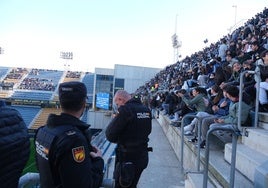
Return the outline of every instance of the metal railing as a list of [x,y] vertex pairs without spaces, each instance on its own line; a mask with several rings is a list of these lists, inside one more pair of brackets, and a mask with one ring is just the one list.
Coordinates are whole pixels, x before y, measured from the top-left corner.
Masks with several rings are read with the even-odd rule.
[[246,73],[251,74],[256,74],[257,79],[256,82],[256,91],[255,112],[254,123],[253,127],[257,128],[258,120],[259,102],[259,98],[260,76],[260,72],[254,71],[245,71],[240,74],[239,95],[239,100],[238,117],[238,121],[237,125],[228,124],[224,125],[219,124],[219,126],[210,127],[210,128],[208,132],[207,131],[206,140],[205,163],[203,181],[203,188],[207,188],[208,176],[209,155],[209,151],[210,141],[209,139],[211,134],[215,131],[221,130],[226,131],[232,132],[232,147],[231,166],[231,170],[230,174],[229,187],[232,188],[234,187],[235,172],[236,156],[237,142],[238,136],[242,136],[244,129],[242,129],[241,122],[242,103],[243,95],[243,91],[244,87],[243,78]]
[[207,188],[208,176],[209,157],[210,141],[210,135],[214,132],[220,130],[232,132],[232,148],[231,167],[230,176],[229,187],[232,188],[234,187],[235,170],[236,156],[237,141],[238,137],[239,136],[241,135],[240,132],[234,125],[230,124],[224,125],[218,124],[218,126],[211,127],[208,131],[206,137],[206,141],[205,160],[204,172],[203,181],[203,188]]
[[255,106],[255,110],[254,125],[252,125],[256,128],[258,124],[258,113],[257,113],[259,110],[259,98],[260,82],[260,72],[252,71],[245,71],[240,74],[240,75],[239,96],[239,106],[238,113],[239,111],[238,121],[238,125],[237,125],[239,130],[242,130],[241,125],[241,116],[242,106],[243,92],[242,92],[244,88],[243,78],[246,73],[251,74],[255,74],[257,78],[256,83],[256,93]]
[[183,174],[184,170],[183,166],[184,160],[184,123],[186,119],[195,118],[199,119],[198,120],[198,126],[197,124],[198,128],[198,149],[197,166],[197,170],[199,173],[200,169],[200,151],[201,135],[201,121],[202,121],[201,117],[200,117],[196,115],[191,114],[187,114],[182,118],[181,123],[181,154],[180,152],[181,156],[181,171]]

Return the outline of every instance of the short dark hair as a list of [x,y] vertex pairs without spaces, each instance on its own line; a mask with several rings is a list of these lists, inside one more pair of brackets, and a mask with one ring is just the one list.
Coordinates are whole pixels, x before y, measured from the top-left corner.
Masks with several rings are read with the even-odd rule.
[[230,96],[234,97],[238,97],[239,95],[239,91],[238,87],[233,85],[230,85],[226,88],[225,92],[226,90],[226,94],[227,92]]

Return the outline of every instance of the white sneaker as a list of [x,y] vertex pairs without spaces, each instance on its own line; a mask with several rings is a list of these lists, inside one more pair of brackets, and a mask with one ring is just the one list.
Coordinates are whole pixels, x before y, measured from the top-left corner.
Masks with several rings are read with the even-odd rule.
[[178,122],[180,120],[175,118],[170,121],[172,122]]
[[189,135],[193,135],[192,131],[186,131],[184,134],[184,135],[189,136]]
[[194,126],[190,124],[184,127],[184,132],[186,132],[191,131],[191,133],[194,127]]

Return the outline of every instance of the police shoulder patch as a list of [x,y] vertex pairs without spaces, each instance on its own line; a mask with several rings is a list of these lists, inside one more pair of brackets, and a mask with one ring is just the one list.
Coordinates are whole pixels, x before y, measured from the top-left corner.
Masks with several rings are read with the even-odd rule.
[[80,147],[72,148],[72,152],[73,158],[76,162],[80,163],[84,161],[85,157],[85,151],[84,146],[78,146]]

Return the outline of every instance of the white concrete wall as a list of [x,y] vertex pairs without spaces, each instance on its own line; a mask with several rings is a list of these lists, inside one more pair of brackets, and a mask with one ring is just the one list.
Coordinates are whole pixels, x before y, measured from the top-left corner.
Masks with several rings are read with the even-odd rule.
[[160,72],[161,69],[157,68],[141,67],[135,66],[123,65],[115,64],[114,71],[114,77],[117,78],[125,79],[125,90],[131,93],[135,92],[137,88],[143,85],[147,82],[151,80],[156,74]]

